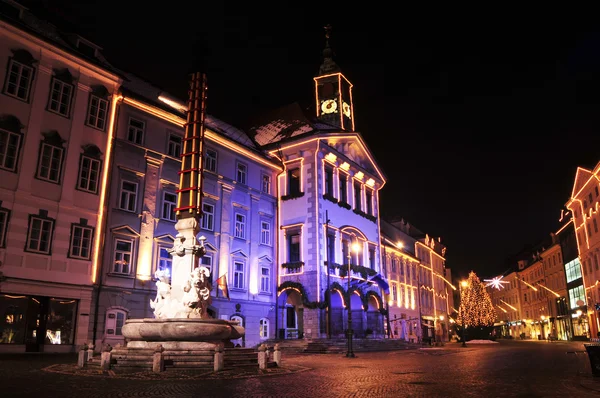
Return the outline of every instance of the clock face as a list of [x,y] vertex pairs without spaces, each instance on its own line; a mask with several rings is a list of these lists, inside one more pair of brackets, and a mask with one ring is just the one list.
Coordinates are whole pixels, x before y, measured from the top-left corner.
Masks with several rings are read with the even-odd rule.
[[337,103],[334,99],[330,99],[322,102],[321,106],[321,110],[323,114],[329,114],[333,113],[337,111]]
[[344,115],[349,118],[351,117],[351,112],[349,104],[345,102],[343,102],[342,109]]

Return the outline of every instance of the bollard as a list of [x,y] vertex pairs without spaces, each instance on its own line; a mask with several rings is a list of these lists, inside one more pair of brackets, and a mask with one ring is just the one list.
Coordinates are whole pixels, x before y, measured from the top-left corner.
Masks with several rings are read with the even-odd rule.
[[90,343],[89,341],[88,346],[88,361],[92,361],[94,353],[94,346],[91,341]]
[[278,343],[274,345],[273,358],[274,362],[279,366],[281,365],[281,361],[282,353],[279,345]]
[[268,368],[267,367],[267,357],[268,353],[266,351],[266,346],[263,344],[259,346],[258,351],[258,359],[259,369],[263,370]]
[[108,344],[106,344],[103,348],[101,354],[101,367],[102,371],[106,371],[110,370],[110,368],[112,353],[111,354],[112,347]]
[[224,356],[223,347],[219,346],[215,346],[214,363],[214,370],[215,372],[222,371],[224,368]]
[[158,344],[160,345],[157,345],[155,351],[153,355],[153,372],[158,373],[163,371],[164,369],[164,358],[163,353],[164,349],[162,345]]
[[81,348],[79,352],[78,359],[78,367],[85,367],[88,360],[88,350],[87,345],[84,344]]

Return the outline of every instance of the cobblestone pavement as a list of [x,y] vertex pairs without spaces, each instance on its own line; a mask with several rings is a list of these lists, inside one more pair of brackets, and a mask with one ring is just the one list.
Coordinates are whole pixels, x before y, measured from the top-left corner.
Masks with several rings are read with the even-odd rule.
[[498,344],[475,345],[464,348],[457,344],[420,349],[371,353],[356,353],[356,358],[349,358],[336,354],[314,355],[284,354],[283,366],[262,372],[256,369],[217,373],[202,371],[165,372],[160,374],[144,372],[121,373],[103,373],[75,368],[76,356],[70,355],[33,354],[0,355],[0,382],[2,386],[1,397],[164,397],[444,397],[555,397],[562,396],[585,397],[600,396],[600,378],[591,376],[589,361],[582,343],[522,341],[502,341]]

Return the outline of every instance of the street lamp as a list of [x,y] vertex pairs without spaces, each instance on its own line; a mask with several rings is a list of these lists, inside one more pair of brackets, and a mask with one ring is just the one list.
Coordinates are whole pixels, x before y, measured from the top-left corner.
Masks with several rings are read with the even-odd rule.
[[[462,347],[466,347],[465,334],[464,317],[464,313],[462,317],[461,315],[462,337]],[[460,284],[460,291],[461,307],[463,303],[462,300],[462,290],[468,286],[468,282],[463,280]],[[464,306],[463,308],[463,313],[464,311]],[[460,311],[460,306],[459,309]]]
[[357,242],[354,242],[351,247],[351,250],[348,251],[348,269],[347,273],[348,281],[348,286],[347,290],[348,294],[348,302],[347,306],[348,310],[348,319],[347,342],[347,350],[346,357],[355,358],[355,355],[353,351],[352,340],[353,338],[352,321],[351,292],[350,291],[351,285],[350,281],[351,271],[351,252],[358,253],[360,246]]

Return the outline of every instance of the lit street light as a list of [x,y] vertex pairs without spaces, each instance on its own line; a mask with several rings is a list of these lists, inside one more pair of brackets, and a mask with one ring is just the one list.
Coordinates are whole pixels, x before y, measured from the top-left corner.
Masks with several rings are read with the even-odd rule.
[[[462,337],[462,347],[466,347],[465,334],[464,317],[464,313],[462,317],[461,315]],[[468,285],[468,282],[463,280],[460,284],[460,293],[461,305],[463,304],[462,300],[463,300],[462,292],[464,287],[465,289]],[[460,310],[460,305],[459,308]]]
[[355,357],[353,350],[352,341],[353,337],[352,320],[351,294],[350,290],[351,286],[350,280],[351,272],[351,252],[358,253],[360,246],[357,242],[354,242],[351,247],[351,250],[348,251],[348,271],[347,275],[348,279],[348,302],[347,306],[348,310],[348,315],[347,346],[347,350],[346,357]]

